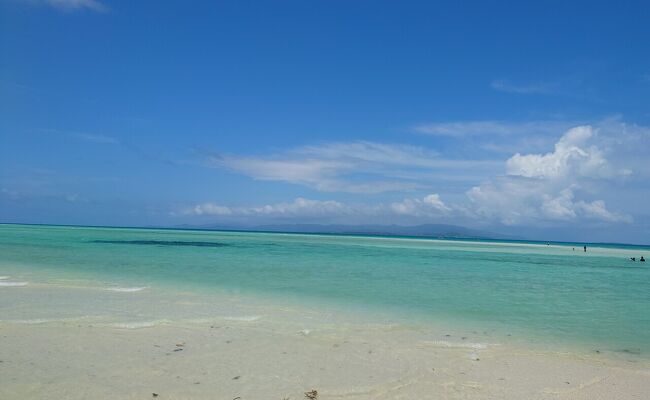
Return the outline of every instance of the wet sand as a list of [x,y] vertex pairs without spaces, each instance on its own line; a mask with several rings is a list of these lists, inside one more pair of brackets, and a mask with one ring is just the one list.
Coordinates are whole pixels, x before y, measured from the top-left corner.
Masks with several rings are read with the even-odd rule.
[[387,325],[350,324],[344,325],[313,325],[313,330],[300,329],[305,324],[275,323],[264,318],[241,320],[223,318],[212,323],[197,323],[186,326],[168,324],[132,329],[68,322],[29,324],[3,324],[0,329],[0,398],[5,399],[147,399],[303,399],[306,391],[317,390],[319,399],[642,399],[650,393],[650,372],[647,361],[616,359],[598,356],[523,350],[508,346],[476,344],[453,336],[438,338],[425,332]]

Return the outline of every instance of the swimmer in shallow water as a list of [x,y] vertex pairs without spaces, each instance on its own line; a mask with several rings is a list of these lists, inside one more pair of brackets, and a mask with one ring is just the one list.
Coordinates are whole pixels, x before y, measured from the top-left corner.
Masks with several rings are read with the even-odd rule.
[[635,261],[636,261],[636,257],[631,257],[630,260]]
[[645,262],[646,261],[642,255],[640,259],[641,262]]

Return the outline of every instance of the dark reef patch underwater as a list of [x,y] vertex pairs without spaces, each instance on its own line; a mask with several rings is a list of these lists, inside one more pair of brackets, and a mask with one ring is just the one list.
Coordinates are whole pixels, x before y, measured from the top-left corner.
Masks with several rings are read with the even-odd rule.
[[227,244],[215,242],[189,241],[172,241],[150,240],[93,240],[89,243],[114,244],[139,245],[164,246],[182,246],[205,247],[223,247],[228,246]]

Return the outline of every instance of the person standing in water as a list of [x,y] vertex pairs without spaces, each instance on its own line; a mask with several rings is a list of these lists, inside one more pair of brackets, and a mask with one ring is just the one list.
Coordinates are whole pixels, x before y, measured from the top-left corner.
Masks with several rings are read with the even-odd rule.
[[587,250],[586,244],[583,248],[584,248],[584,252],[588,251]]

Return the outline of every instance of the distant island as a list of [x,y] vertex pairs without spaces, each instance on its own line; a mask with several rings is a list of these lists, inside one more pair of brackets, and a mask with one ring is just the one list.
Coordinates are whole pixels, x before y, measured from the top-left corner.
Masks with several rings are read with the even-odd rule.
[[405,236],[450,239],[484,239],[517,240],[522,238],[493,232],[472,229],[456,225],[442,224],[424,224],[413,226],[389,225],[371,225],[305,224],[278,224],[247,226],[233,226],[217,224],[195,225],[185,225],[174,226],[176,228],[189,229],[212,230],[247,231],[297,233],[324,234],[362,235],[385,236]]

